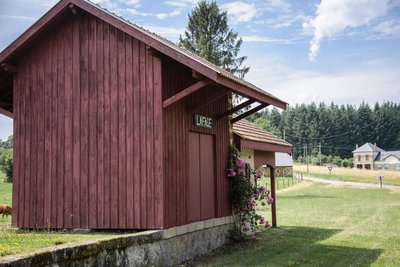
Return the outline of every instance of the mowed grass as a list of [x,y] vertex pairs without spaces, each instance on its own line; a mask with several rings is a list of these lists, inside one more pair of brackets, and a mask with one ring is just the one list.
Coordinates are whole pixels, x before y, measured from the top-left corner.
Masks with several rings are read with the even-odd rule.
[[[62,244],[78,242],[82,241],[95,240],[106,237],[110,237],[116,233],[95,232],[84,234],[80,234],[69,231],[64,232],[60,231],[40,230],[42,231],[27,231],[11,227],[11,217],[5,218],[0,215],[0,257],[8,255],[32,251],[41,248],[49,247]],[[4,175],[0,170],[0,204],[6,204],[12,206],[12,184],[8,183],[4,183]]]
[[[400,266],[400,190],[378,189],[363,189],[343,187],[314,183],[306,181],[277,192],[277,208],[278,228],[273,228],[258,234],[263,240],[255,241],[250,241],[240,245],[229,245],[218,251],[211,257],[204,257],[192,263],[195,265],[218,266]],[[270,219],[270,211],[262,212]]]
[[383,184],[392,185],[400,185],[400,171],[371,170],[363,170],[348,168],[334,167],[330,174],[327,167],[323,166],[317,166],[309,165],[309,172],[307,172],[307,166],[305,165],[295,164],[293,168],[294,172],[301,173],[308,176],[315,177],[344,181],[361,182],[376,184],[379,184],[378,176],[384,176]]

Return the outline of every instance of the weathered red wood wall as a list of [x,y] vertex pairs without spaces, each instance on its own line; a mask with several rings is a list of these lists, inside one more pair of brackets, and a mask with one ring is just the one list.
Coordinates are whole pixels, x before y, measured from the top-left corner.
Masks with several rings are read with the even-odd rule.
[[[215,184],[216,191],[215,196],[216,209],[215,213],[217,217],[230,215],[231,211],[228,198],[229,190],[229,184],[226,175],[226,168],[229,146],[229,126],[227,117],[216,122],[213,129],[195,127],[192,122],[193,114],[198,114],[215,119],[216,115],[220,114],[227,110],[228,104],[228,98],[225,96],[214,102],[190,113],[188,111],[189,108],[199,103],[213,94],[217,94],[223,89],[213,86],[209,86],[178,102],[164,109],[163,117],[164,129],[164,172],[165,182],[164,187],[165,193],[165,206],[164,210],[165,222],[165,227],[169,227],[189,223],[189,187],[188,182],[189,150],[188,141],[189,131],[194,131],[212,134],[215,136],[215,174],[216,179]],[[198,81],[193,78],[191,69],[163,55],[162,60],[163,96],[163,100],[167,99],[182,90]]]
[[163,161],[161,74],[161,60],[149,54],[146,45],[115,28],[94,17],[81,12],[79,16],[72,15],[36,40],[34,44],[17,57],[18,72],[14,76],[14,102],[15,112],[14,129],[15,147],[13,201],[13,225],[28,228],[163,228],[164,205]]

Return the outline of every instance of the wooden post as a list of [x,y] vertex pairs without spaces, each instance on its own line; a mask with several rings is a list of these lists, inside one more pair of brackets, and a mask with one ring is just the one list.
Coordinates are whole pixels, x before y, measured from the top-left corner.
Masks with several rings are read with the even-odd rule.
[[270,167],[270,171],[271,189],[271,196],[274,200],[271,206],[272,216],[272,227],[277,227],[276,210],[276,202],[275,185],[275,168],[271,166]]

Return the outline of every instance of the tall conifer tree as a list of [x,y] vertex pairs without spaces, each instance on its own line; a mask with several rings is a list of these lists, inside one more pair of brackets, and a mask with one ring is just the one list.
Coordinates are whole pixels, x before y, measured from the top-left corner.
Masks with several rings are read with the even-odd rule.
[[244,56],[240,57],[238,56],[242,42],[242,38],[238,38],[238,34],[228,26],[227,12],[220,10],[215,1],[209,3],[204,0],[201,0],[194,8],[188,16],[188,24],[183,38],[180,36],[180,44],[188,50],[238,76],[242,79],[249,70],[249,66],[242,66],[247,57]]

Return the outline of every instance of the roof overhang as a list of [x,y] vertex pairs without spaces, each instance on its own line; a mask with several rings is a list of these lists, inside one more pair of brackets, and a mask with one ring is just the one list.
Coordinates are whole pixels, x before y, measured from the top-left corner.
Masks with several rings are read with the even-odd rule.
[[271,143],[261,142],[249,140],[241,139],[240,137],[240,145],[239,143],[240,149],[250,149],[259,151],[270,152],[280,152],[290,154],[292,153],[292,148],[288,146],[285,146]]
[[[0,55],[0,63],[9,63],[13,62],[13,57],[24,47],[46,30],[59,16],[65,12],[69,12],[74,15],[82,10],[97,17],[110,24],[122,31],[136,38],[143,43],[185,65],[195,71],[203,75],[216,84],[227,88],[233,92],[249,99],[253,99],[264,107],[269,105],[273,105],[286,110],[287,103],[273,96],[251,84],[229,74],[215,66],[206,63],[201,59],[187,51],[182,52],[182,49],[175,44],[163,38],[125,20],[91,2],[84,0],[61,0],[34,24],[3,51]],[[12,85],[11,88],[0,88],[0,91],[12,91]],[[254,109],[253,113],[259,110],[260,106],[258,110]],[[251,115],[251,111],[246,114]],[[12,112],[12,108],[8,110]]]

